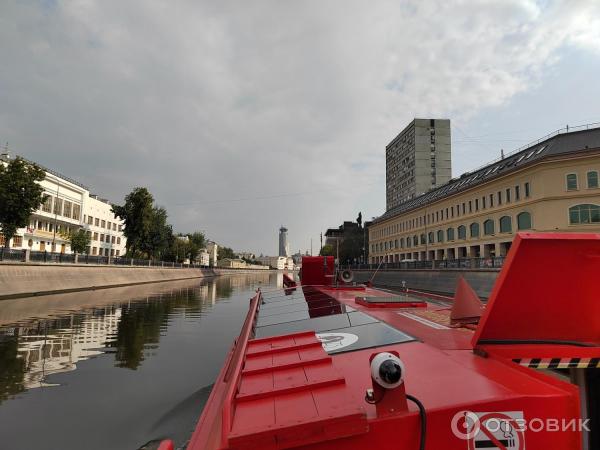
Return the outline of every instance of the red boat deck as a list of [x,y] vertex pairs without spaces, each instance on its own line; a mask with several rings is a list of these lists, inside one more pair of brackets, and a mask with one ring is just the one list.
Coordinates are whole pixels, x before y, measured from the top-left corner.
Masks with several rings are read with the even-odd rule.
[[[212,392],[188,449],[362,449],[366,448],[416,450],[425,436],[420,431],[422,412],[427,416],[427,450],[493,448],[504,450],[542,449],[549,450],[581,450],[581,430],[573,428],[559,433],[511,431],[510,440],[493,433],[478,437],[462,438],[452,431],[451,422],[468,409],[481,417],[546,420],[556,418],[567,421],[580,418],[579,387],[530,367],[600,367],[600,305],[590,284],[600,268],[600,235],[544,235],[518,235],[479,325],[456,326],[450,319],[450,304],[428,303],[426,307],[373,307],[355,300],[366,297],[399,297],[395,294],[364,287],[300,286],[277,293],[260,293],[254,298],[244,328]],[[402,388],[390,390],[376,402],[365,402],[366,389],[376,386],[371,376],[371,357],[386,351],[400,356],[404,367]],[[563,252],[560,264],[522,290],[524,270],[543,253],[548,244]],[[306,260],[307,277],[314,276],[331,285],[331,260]],[[575,279],[578,308],[573,308],[573,297],[559,284],[560,275]],[[587,265],[583,275],[573,270],[583,257]],[[424,405],[425,413],[412,401],[406,402],[411,395]],[[564,324],[563,316],[574,322]]]

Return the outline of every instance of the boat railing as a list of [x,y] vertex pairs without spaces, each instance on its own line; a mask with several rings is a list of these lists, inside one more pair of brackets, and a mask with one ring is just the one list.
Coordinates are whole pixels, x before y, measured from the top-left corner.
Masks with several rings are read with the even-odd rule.
[[234,350],[224,377],[223,382],[229,383],[223,404],[222,417],[222,438],[225,440],[232,427],[234,399],[238,390],[243,367],[249,339],[253,336],[258,311],[261,301],[262,294],[259,288],[256,294],[250,301],[250,306],[239,336],[234,343]]

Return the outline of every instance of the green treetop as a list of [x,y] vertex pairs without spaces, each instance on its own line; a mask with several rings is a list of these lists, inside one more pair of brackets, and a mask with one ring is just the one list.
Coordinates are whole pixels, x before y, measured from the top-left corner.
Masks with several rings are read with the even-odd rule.
[[45,179],[45,171],[35,164],[27,162],[17,156],[6,165],[0,163],[0,233],[5,237],[5,245],[8,249],[10,240],[15,234],[18,228],[27,226],[31,215],[45,200],[43,187],[38,183]]

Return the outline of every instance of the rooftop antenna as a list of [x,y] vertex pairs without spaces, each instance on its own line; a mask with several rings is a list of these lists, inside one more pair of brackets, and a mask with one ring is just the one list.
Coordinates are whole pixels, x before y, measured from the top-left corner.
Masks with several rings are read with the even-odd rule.
[[505,150],[501,149],[501,159],[504,159],[505,155],[504,156],[504,151]]

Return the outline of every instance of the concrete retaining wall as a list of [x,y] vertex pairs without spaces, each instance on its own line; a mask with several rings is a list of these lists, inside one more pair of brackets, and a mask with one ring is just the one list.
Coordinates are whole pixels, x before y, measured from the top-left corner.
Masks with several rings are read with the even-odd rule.
[[165,268],[116,266],[67,265],[21,264],[1,264],[0,269],[0,299],[40,295],[53,293],[123,286],[127,285],[208,277],[219,275],[223,271],[219,270],[192,268],[188,269],[176,268]]
[[[458,278],[461,274],[468,282],[482,299],[488,298],[490,294],[498,274],[499,270],[430,270],[389,270],[377,272],[373,281],[374,286],[393,288],[398,288],[402,286],[402,281],[406,281],[407,288],[453,296]],[[355,281],[362,282],[369,280],[373,275],[373,271],[354,271],[354,277]]]

